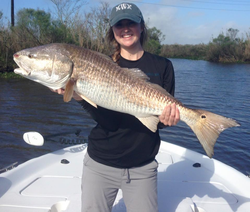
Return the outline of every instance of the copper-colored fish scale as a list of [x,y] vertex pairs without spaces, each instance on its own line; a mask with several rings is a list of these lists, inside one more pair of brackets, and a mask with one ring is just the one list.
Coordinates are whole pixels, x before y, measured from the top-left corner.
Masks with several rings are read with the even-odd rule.
[[[115,109],[120,108],[118,109],[124,111],[128,110],[134,113],[140,113],[151,112],[149,114],[160,115],[166,104],[176,101],[173,99],[168,99],[165,95],[143,79],[136,77],[127,69],[123,69],[106,57],[90,50],[80,48],[66,49],[70,52],[70,56],[75,65],[73,73],[71,78],[77,79],[83,83],[78,83],[83,86],[80,90],[84,91],[87,98],[92,98],[92,96],[99,101],[105,101]],[[82,85],[86,83],[86,87]],[[87,85],[89,82],[91,86]]]

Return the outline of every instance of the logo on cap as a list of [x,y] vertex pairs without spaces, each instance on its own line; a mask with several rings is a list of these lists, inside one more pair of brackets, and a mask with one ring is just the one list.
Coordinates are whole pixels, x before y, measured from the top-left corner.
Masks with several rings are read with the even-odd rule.
[[130,4],[123,3],[119,5],[116,7],[116,12],[120,10],[123,10],[128,9],[132,10],[132,5]]

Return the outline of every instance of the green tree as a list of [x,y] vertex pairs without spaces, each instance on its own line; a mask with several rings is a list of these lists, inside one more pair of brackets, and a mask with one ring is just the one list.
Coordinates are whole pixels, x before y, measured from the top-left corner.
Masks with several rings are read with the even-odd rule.
[[91,12],[87,14],[86,13],[85,20],[87,24],[85,28],[85,32],[89,32],[88,33],[89,38],[91,38],[90,47],[92,49],[100,52],[104,52],[108,54],[110,54],[111,53],[106,51],[110,48],[108,48],[107,44],[105,41],[105,37],[107,32],[109,28],[109,24],[108,20],[111,10],[108,3],[101,3],[101,5],[97,8],[92,8]]
[[56,12],[55,18],[56,16],[56,20],[53,21],[53,26],[57,27],[54,30],[53,35],[53,40],[57,39],[57,42],[74,43],[82,46],[83,44],[81,38],[81,29],[79,28],[83,27],[82,13],[81,8],[82,10],[83,5],[87,4],[87,1],[81,0],[49,0],[54,4]]
[[12,39],[11,32],[10,28],[5,25],[3,19],[5,18],[2,11],[0,11],[0,72],[13,70],[12,69],[13,63],[12,55],[13,51],[12,49],[13,45],[14,44]]
[[246,38],[247,38],[245,42],[245,48],[244,55],[244,59],[246,62],[250,62],[250,32],[249,32],[247,33],[246,34]]
[[148,35],[149,39],[151,39],[159,42],[160,43],[164,41],[165,39],[165,35],[163,35],[161,31],[155,27],[151,28],[149,28],[148,31]]
[[51,32],[53,28],[51,24],[51,17],[50,13],[46,13],[46,12],[42,10],[26,9],[26,8],[18,11],[17,16],[17,28],[21,29],[25,35],[26,36],[28,35],[29,39],[30,39],[35,43],[40,45],[51,41],[49,36],[47,35],[51,34]]
[[231,41],[233,41],[237,40],[237,35],[239,31],[238,29],[229,28],[227,32],[227,36],[229,37]]
[[208,48],[207,58],[209,61],[218,62],[233,62],[244,61],[244,54],[245,46],[243,40],[236,37],[239,31],[240,30],[231,28],[227,30],[226,35],[223,32],[219,34],[217,38],[215,38],[209,43]]
[[147,42],[145,47],[146,51],[148,51],[154,54],[155,54],[159,55],[161,51],[162,46],[161,43],[165,38],[165,34],[164,36],[161,31],[155,27],[151,28],[149,28],[147,32],[148,34],[148,42]]

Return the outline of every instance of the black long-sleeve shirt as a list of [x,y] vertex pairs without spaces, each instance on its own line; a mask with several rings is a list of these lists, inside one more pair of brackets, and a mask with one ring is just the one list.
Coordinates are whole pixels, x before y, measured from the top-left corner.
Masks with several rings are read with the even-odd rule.
[[[153,161],[159,149],[160,141],[159,131],[152,132],[146,127],[135,117],[131,115],[110,110],[100,107],[96,108],[89,104],[84,100],[80,102],[85,110],[88,112],[97,123],[96,127],[94,127],[90,133],[89,138],[88,153],[91,158],[100,163],[110,166],[120,168],[128,168],[141,166]],[[172,64],[168,59],[151,54],[145,51],[143,55],[138,61],[130,61],[121,57],[118,62],[119,66],[129,68],[137,68],[143,71],[150,78],[150,82],[160,85],[162,87],[172,95],[174,95],[175,83],[174,72]]]

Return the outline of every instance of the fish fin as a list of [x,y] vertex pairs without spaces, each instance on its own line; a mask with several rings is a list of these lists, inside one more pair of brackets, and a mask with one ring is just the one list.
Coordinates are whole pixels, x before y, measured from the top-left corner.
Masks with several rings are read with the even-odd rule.
[[97,105],[92,101],[86,97],[80,94],[77,94],[82,97],[80,98],[82,98],[90,104],[96,108],[97,108]]
[[130,73],[130,75],[131,73],[133,77],[142,79],[148,81],[150,79],[144,72],[139,69],[135,68],[127,69],[129,68],[122,68],[123,70]]
[[214,146],[218,137],[219,137],[220,133],[226,129],[232,127],[241,126],[235,120],[218,115],[204,110],[193,110],[196,114],[197,119],[194,123],[189,125],[196,135],[197,137],[204,149],[209,158],[213,158],[212,157],[214,153]]
[[102,58],[108,61],[109,62],[113,62],[111,63],[118,64],[114,62],[110,56],[104,54],[93,50],[87,49],[86,50],[90,52],[91,52],[95,55],[97,55],[101,58]]
[[141,120],[141,123],[147,127],[147,128],[153,132],[156,132],[158,123],[159,123],[159,119],[158,116],[150,116],[148,117],[136,117],[140,122]]
[[157,84],[151,83],[150,83],[152,88],[153,88],[160,91],[161,92],[168,96],[171,96],[173,98],[164,88]]
[[[127,72],[133,75],[134,77],[144,79],[142,80],[146,80],[148,81],[150,79],[144,72],[137,68],[130,68],[132,69],[126,68],[122,68],[123,72],[124,70],[126,74]],[[106,61],[111,62],[118,66],[118,64],[113,61],[111,57],[101,53],[91,50],[88,51],[92,52],[97,55],[101,58],[105,59]]]
[[68,102],[72,99],[74,91],[75,80],[71,79],[67,82],[65,89],[65,92],[63,98],[64,102]]

